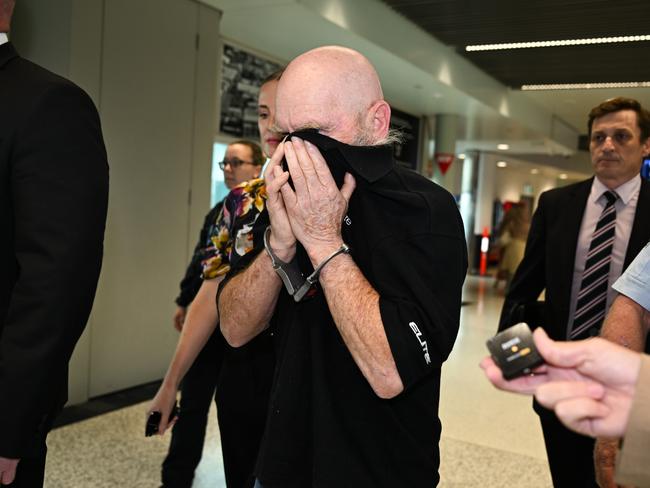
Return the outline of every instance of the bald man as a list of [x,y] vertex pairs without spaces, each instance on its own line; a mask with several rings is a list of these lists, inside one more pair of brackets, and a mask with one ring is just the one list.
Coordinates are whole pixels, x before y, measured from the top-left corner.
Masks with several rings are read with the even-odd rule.
[[220,288],[218,298],[221,329],[227,341],[237,348],[270,326],[276,330],[277,362],[267,424],[256,467],[257,486],[267,487],[344,486],[436,486],[438,479],[440,422],[437,415],[441,365],[451,351],[458,329],[461,292],[467,265],[462,223],[452,196],[428,180],[394,164],[389,132],[390,108],[383,96],[378,76],[369,61],[359,53],[346,48],[330,46],[309,51],[291,62],[279,81],[276,99],[276,130],[289,136],[277,149],[266,172],[267,208],[254,225],[254,251],[231,264],[233,269]]
[[101,265],[108,192],[108,168],[98,115],[92,101],[81,89],[70,82],[20,57],[6,35],[14,4],[13,0],[0,0],[0,234],[0,437],[0,485],[9,485],[13,488],[35,488],[43,484],[46,449],[45,439],[54,417],[66,401],[68,360],[90,314]]

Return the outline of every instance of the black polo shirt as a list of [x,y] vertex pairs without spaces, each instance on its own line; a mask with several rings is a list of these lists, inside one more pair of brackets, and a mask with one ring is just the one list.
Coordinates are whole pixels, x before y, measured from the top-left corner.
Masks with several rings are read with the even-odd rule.
[[[329,311],[323,292],[319,289],[298,304],[282,289],[272,321],[277,331],[277,362],[266,429],[256,467],[256,474],[265,488],[306,487],[433,487],[438,481],[440,424],[438,410],[441,363],[449,356],[458,331],[462,288],[467,266],[467,256],[462,222],[453,197],[445,190],[423,177],[394,163],[391,149],[386,146],[369,148],[364,157],[348,161],[357,183],[342,230],[344,240],[352,249],[352,258],[379,295],[381,317],[405,390],[396,397],[387,401],[378,397],[360,371],[341,337]],[[254,230],[256,249],[234,264],[230,276],[244,269],[263,248],[261,235],[268,222],[268,214],[259,217]],[[303,249],[298,245],[297,256],[304,274],[313,269]]]

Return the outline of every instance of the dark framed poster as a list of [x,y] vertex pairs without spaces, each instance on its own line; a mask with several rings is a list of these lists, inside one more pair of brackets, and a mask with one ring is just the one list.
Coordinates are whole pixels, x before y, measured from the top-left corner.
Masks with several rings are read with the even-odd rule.
[[420,120],[419,118],[391,107],[391,118],[390,125],[391,129],[398,129],[402,134],[402,142],[398,144],[394,144],[394,156],[397,163],[402,166],[417,171],[419,155],[419,142]]
[[259,137],[257,122],[257,99],[260,86],[263,80],[274,71],[280,69],[281,65],[231,45],[224,44],[223,55],[221,97],[220,132],[236,137],[249,139],[257,141]]

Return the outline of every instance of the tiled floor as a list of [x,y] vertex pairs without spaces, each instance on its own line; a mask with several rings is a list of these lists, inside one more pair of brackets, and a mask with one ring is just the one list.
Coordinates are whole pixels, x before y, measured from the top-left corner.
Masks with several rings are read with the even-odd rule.
[[[486,354],[485,340],[494,333],[502,299],[492,288],[492,280],[468,277],[464,297],[469,304],[462,308],[461,330],[453,352],[443,369],[440,415],[443,423],[443,436],[441,444],[441,488],[475,487],[488,488],[506,487],[546,488],[551,486],[539,425],[531,407],[530,399],[496,391],[484,379],[477,363]],[[169,436],[162,438],[144,438],[142,434],[146,402],[59,428],[50,435],[46,488],[110,488],[114,487],[141,488],[158,486],[160,464],[165,455]],[[225,486],[215,411],[211,415],[204,456],[195,479],[194,488],[217,488]]]

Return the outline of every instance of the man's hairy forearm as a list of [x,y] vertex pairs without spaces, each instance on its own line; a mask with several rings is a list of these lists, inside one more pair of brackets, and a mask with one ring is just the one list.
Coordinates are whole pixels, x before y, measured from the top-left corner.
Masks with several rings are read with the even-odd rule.
[[397,369],[383,325],[379,308],[379,295],[365,278],[350,256],[344,255],[336,257],[324,267],[320,277],[320,282],[325,294],[330,311],[340,333],[355,362],[377,395],[383,398],[391,398],[402,392],[403,385]]
[[623,295],[618,295],[611,307],[605,321],[601,332],[601,336],[611,341],[622,345],[636,351],[642,351],[644,348],[648,322],[646,316],[644,321],[644,315],[648,313],[638,303]]
[[273,314],[282,283],[272,267],[270,258],[265,252],[261,252],[246,270],[234,277],[226,283],[219,297],[218,307],[221,331],[227,342],[234,347],[239,347],[247,343],[266,328]]

